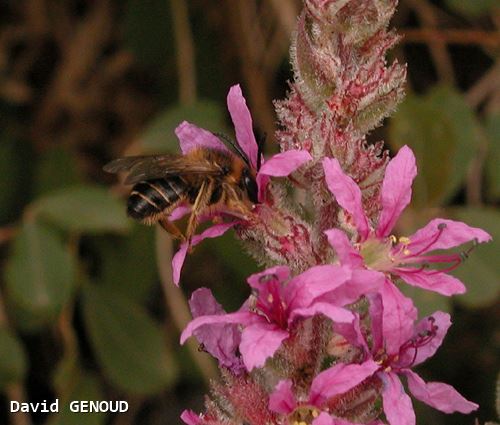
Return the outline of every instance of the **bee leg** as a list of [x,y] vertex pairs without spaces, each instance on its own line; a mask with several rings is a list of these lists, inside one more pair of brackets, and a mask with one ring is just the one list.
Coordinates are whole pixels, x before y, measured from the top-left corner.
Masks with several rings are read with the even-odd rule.
[[171,222],[167,219],[163,218],[158,221],[161,226],[165,230],[174,237],[174,238],[179,239],[184,242],[186,238],[175,224]]
[[189,252],[191,253],[193,249],[191,246],[191,239],[195,231],[198,224],[198,218],[201,212],[205,211],[209,201],[212,195],[214,186],[213,182],[208,183],[204,182],[201,186],[195,201],[192,208],[192,212],[190,217],[188,223],[186,231],[186,236],[189,246]]

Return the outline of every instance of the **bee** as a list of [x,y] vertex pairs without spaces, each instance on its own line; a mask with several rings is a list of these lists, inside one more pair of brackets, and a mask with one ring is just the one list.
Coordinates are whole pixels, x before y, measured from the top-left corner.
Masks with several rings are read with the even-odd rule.
[[[223,138],[226,143],[230,145],[235,152],[207,147],[194,148],[184,155],[171,155],[133,156],[115,159],[105,166],[104,170],[111,173],[128,172],[125,183],[133,185],[127,204],[127,215],[147,225],[158,223],[168,232],[178,239],[190,241],[202,216],[213,216],[224,212],[237,217],[247,218],[253,207],[258,201],[256,178],[256,170],[252,167],[248,158],[238,145],[229,139]],[[178,207],[187,204],[192,207],[185,234],[169,219],[169,215]]]

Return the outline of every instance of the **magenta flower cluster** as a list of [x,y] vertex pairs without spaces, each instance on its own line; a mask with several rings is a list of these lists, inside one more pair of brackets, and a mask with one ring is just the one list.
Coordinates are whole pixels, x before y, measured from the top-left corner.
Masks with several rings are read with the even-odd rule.
[[[410,396],[446,413],[470,413],[479,407],[445,383],[425,381],[413,370],[438,350],[451,324],[450,315],[440,311],[419,320],[414,302],[399,290],[401,282],[447,296],[464,293],[465,285],[449,273],[462,262],[461,254],[448,251],[454,247],[490,241],[487,232],[450,219],[436,218],[410,236],[395,236],[398,219],[411,200],[412,184],[417,174],[416,158],[410,148],[404,145],[389,162],[380,145],[368,147],[364,134],[382,120],[401,98],[404,68],[396,63],[387,68],[383,55],[395,40],[395,35],[384,30],[397,2],[371,0],[345,1],[305,0],[292,50],[296,78],[287,100],[276,104],[282,127],[277,135],[283,152],[265,160],[257,175],[259,200],[249,220],[238,218],[212,225],[191,240],[192,246],[232,229],[267,268],[247,279],[250,296],[236,312],[226,313],[206,287],[196,290],[189,301],[193,317],[181,336],[181,344],[194,335],[203,349],[218,360],[223,380],[215,385],[202,415],[186,410],[181,417],[187,425],[280,425],[334,425],[367,424],[414,425],[416,420]],[[258,151],[251,117],[239,85],[229,90],[228,107],[235,129],[237,142],[255,167]],[[183,153],[196,146],[226,149],[214,134],[185,122],[176,129]],[[309,220],[284,201],[283,179],[293,174],[289,182],[297,185],[312,206]],[[188,247],[184,243],[173,258],[174,279],[177,284]]]

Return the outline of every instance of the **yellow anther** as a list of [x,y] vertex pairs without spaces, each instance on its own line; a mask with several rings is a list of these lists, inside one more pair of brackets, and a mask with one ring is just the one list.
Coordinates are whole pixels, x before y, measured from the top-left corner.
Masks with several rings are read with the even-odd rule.
[[298,421],[294,421],[293,424],[294,425],[299,425],[299,422]]
[[393,369],[389,366],[387,367],[383,370],[387,373],[391,372],[392,370]]
[[395,244],[397,241],[397,239],[395,235],[391,235],[390,234],[389,239],[391,242],[391,243]]
[[308,425],[307,422],[303,421],[302,421],[298,423],[300,424],[298,425]]
[[317,418],[319,415],[319,414],[318,410],[314,409],[313,409],[311,413],[311,416],[312,414],[313,418]]
[[411,254],[411,251],[408,249],[404,249],[403,251],[404,255],[408,255],[407,256]]
[[402,236],[402,237],[399,238],[399,242],[405,245],[408,245],[410,243],[410,239],[407,237]]

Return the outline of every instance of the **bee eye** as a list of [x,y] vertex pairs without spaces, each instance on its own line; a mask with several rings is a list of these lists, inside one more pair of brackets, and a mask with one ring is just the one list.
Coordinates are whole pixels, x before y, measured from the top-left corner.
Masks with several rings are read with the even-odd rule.
[[256,203],[258,203],[258,196],[257,194],[258,190],[256,182],[252,177],[246,174],[245,174],[243,178],[243,184],[246,191],[251,202]]

